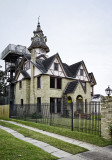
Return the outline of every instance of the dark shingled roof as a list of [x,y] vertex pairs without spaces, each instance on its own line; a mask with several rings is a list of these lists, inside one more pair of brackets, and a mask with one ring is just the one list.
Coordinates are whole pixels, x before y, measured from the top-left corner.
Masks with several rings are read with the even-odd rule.
[[37,68],[41,70],[43,73],[46,73],[46,69],[42,63],[42,60],[38,59],[36,59],[36,64]]
[[64,94],[73,93],[77,87],[77,86],[79,82],[80,81],[76,80],[72,82],[68,82],[67,86],[64,92]]
[[83,62],[84,61],[80,61],[80,62],[73,64],[69,66],[70,70],[71,71],[74,78],[75,78],[80,67]]
[[67,76],[69,77],[73,77],[73,75],[69,67],[66,63],[62,63],[64,69]]
[[24,70],[21,70],[20,72],[24,77],[26,79],[30,79],[31,78],[29,74]]
[[44,67],[46,69],[46,73],[50,67],[52,64],[52,63],[54,60],[58,55],[59,54],[56,54],[50,57],[45,60],[42,61],[42,63]]
[[32,42],[29,48],[27,49],[30,51],[35,48],[41,48],[45,50],[47,52],[49,52],[49,48],[46,44],[47,39],[45,35],[44,37],[43,31],[41,30],[40,23],[38,23],[36,31],[32,32],[34,33],[34,36],[31,38]]
[[94,86],[96,83],[96,81],[93,73],[91,72],[92,73],[88,73],[90,80],[91,84],[92,82]]

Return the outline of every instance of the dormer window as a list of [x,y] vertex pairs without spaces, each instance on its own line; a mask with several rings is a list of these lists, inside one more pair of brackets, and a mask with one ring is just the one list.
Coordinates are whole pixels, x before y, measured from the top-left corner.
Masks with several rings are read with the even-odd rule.
[[80,69],[80,76],[83,76],[84,72],[83,73],[83,69]]
[[54,70],[57,71],[58,71],[58,63],[54,63]]

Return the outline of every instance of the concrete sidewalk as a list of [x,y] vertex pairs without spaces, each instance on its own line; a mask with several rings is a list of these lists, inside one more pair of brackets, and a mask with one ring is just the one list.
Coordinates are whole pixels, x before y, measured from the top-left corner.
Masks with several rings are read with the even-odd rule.
[[67,158],[73,155],[71,154],[56,148],[44,142],[40,141],[30,138],[24,136],[16,131],[13,130],[7,127],[1,126],[0,124],[0,129],[2,129],[13,135],[15,137],[26,142],[31,143],[31,144],[36,146],[37,147],[38,147],[51,154],[54,156],[58,157],[59,158],[65,158],[66,157]]
[[93,150],[85,152],[75,155],[71,156],[68,158],[62,158],[59,160],[112,160],[112,145],[109,146],[101,148],[103,149],[101,150],[96,150],[96,151],[94,150],[92,151]]
[[[81,153],[76,155],[72,155],[65,157],[64,157],[59,160],[112,160],[112,145],[105,147],[100,147],[84,142],[70,138],[63,136],[53,133],[48,132],[41,130],[40,130],[36,128],[31,127],[24,125],[11,121],[5,121],[5,122],[17,125],[18,126],[29,129],[30,130],[38,132],[52,137],[55,138],[59,139],[66,142],[80,146],[88,149],[89,151]],[[2,121],[4,121],[3,119]]]
[[50,136],[54,138],[54,137],[61,140],[72,144],[77,145],[81,147],[83,147],[89,150],[95,150],[99,149],[99,150],[103,148],[101,147],[99,147],[88,143],[77,140],[63,136],[53,133],[48,132],[46,131],[40,130],[36,128],[30,127],[16,122],[10,121],[0,120],[2,121],[16,125],[21,127],[26,128],[33,131],[41,133],[45,135],[46,135]]

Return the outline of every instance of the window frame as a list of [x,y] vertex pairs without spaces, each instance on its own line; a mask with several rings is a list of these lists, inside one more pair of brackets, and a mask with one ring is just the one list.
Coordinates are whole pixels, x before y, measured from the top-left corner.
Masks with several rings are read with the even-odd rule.
[[[52,89],[62,89],[62,79],[61,77],[56,77],[50,76],[50,88]],[[55,79],[54,80],[54,87],[51,87],[51,78]],[[61,84],[60,88],[58,88],[58,79],[60,79],[61,81],[61,83],[60,86]]]
[[[58,71],[59,69],[59,63],[54,63],[54,71]],[[57,65],[57,66],[56,67],[56,65]]]
[[80,76],[84,76],[84,70],[82,69],[80,69]]
[[20,80],[19,83],[19,89],[22,89],[22,80]]
[[21,99],[21,105],[23,108],[24,101],[25,100]]
[[38,76],[37,79],[37,89],[41,88],[41,76]]

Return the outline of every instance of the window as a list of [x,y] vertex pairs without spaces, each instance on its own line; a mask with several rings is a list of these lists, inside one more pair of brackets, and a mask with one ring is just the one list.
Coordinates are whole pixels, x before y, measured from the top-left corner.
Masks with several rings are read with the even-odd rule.
[[87,99],[85,99],[85,113],[87,113]]
[[21,106],[23,106],[23,99],[21,99]]
[[61,81],[62,79],[61,78],[57,78],[57,89],[61,89]]
[[54,77],[50,77],[50,88],[55,88],[55,78]]
[[41,112],[41,97],[38,97],[37,100],[37,112]]
[[50,88],[52,88],[61,89],[62,87],[62,79],[61,78],[51,77],[50,78]]
[[86,82],[82,82],[82,85],[85,91],[86,91]]
[[58,63],[54,63],[54,70],[57,71],[58,71]]
[[60,113],[61,111],[61,98],[57,98],[57,113]]
[[19,87],[21,90],[22,86],[22,81],[19,81]]
[[41,88],[41,77],[39,77],[41,76],[37,77],[37,88]]
[[50,98],[50,113],[60,113],[61,111],[61,98]]
[[80,69],[80,76],[83,76],[83,69]]

